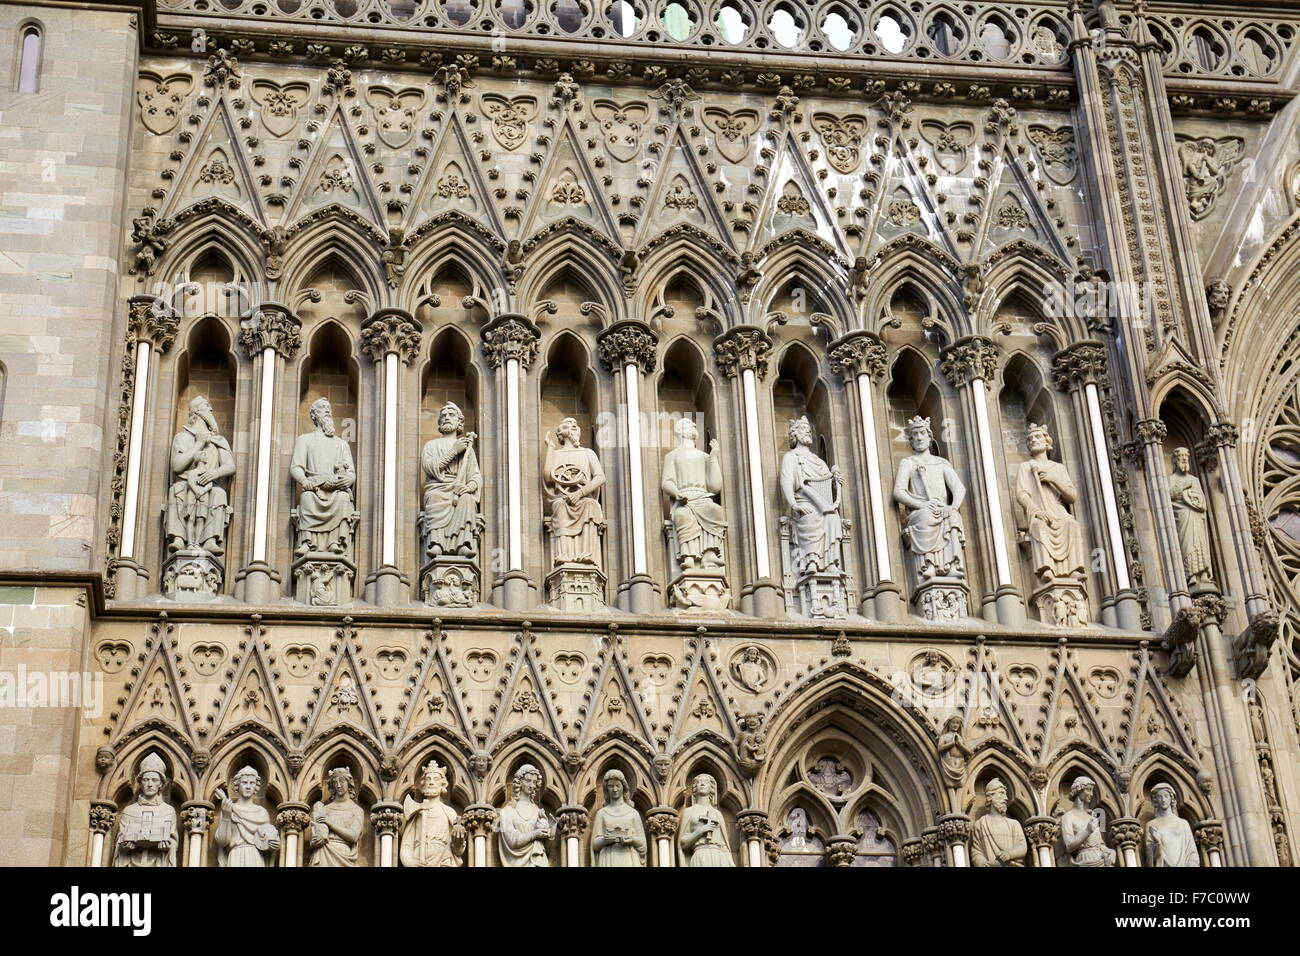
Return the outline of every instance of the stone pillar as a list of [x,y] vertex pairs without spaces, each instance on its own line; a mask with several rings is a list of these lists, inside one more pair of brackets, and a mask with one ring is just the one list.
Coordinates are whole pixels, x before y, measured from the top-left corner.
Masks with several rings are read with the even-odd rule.
[[724,374],[738,384],[732,394],[739,407],[741,428],[744,439],[742,456],[746,480],[740,483],[748,488],[749,506],[749,528],[740,530],[752,543],[748,574],[738,574],[737,569],[727,568],[731,576],[750,579],[741,589],[741,610],[756,617],[778,617],[784,611],[781,591],[773,576],[769,525],[767,513],[768,488],[763,470],[763,450],[766,445],[760,427],[758,384],[766,375],[772,344],[766,333],[757,326],[736,326],[714,340],[715,360]]
[[581,838],[588,825],[588,813],[582,806],[568,805],[560,808],[556,818],[560,835],[562,839],[562,850],[561,865],[565,867],[582,867]]
[[857,843],[856,839],[850,835],[835,835],[828,840],[827,853],[827,861],[831,867],[851,867],[856,857]]
[[900,848],[900,855],[905,866],[914,868],[924,866],[927,861],[922,840],[919,836],[902,841]]
[[623,462],[627,470],[627,513],[629,518],[630,536],[619,536],[624,543],[624,559],[632,574],[619,585],[617,604],[631,613],[647,613],[657,609],[659,589],[649,569],[644,460],[643,451],[641,388],[643,376],[655,371],[658,337],[645,322],[626,320],[612,324],[599,335],[597,341],[601,363],[622,387],[624,418],[621,436],[628,450]]
[[886,348],[878,336],[868,331],[854,331],[831,343],[830,356],[831,371],[840,376],[851,398],[851,414],[861,438],[859,451],[864,469],[855,483],[861,500],[864,483],[861,476],[865,474],[865,511],[870,517],[872,544],[869,581],[865,583],[861,606],[863,615],[885,621],[901,620],[905,612],[905,601],[901,587],[894,579],[890,545],[898,536],[890,532],[887,522],[888,509],[874,393],[886,370]]
[[182,805],[179,816],[181,827],[185,835],[186,844],[184,850],[184,867],[201,867],[205,865],[206,857],[206,838],[215,814],[215,806],[207,801],[188,801]]
[[395,847],[396,837],[403,821],[403,810],[400,804],[382,801],[374,804],[371,810],[371,821],[376,831],[378,844],[377,866],[385,868],[397,866]]
[[949,858],[953,867],[969,867],[968,849],[971,821],[967,814],[945,814],[939,818],[938,836],[940,841],[947,849]]
[[523,478],[521,406],[521,388],[529,369],[537,357],[540,333],[535,324],[520,314],[502,314],[484,328],[482,334],[483,349],[491,368],[498,372],[497,407],[504,411],[504,427],[495,457],[499,462],[500,486],[505,489],[504,508],[497,508],[504,520],[498,525],[506,529],[505,571],[494,583],[494,603],[511,610],[523,610],[532,603],[535,590],[525,567],[524,537],[537,529],[528,529],[523,502]]
[[1139,867],[1138,846],[1142,837],[1142,828],[1139,822],[1133,818],[1117,818],[1111,822],[1111,840],[1119,851],[1120,858],[1124,867]]
[[738,814],[737,824],[745,839],[746,850],[745,857],[745,865],[751,867],[763,867],[765,842],[770,833],[767,812],[755,809],[745,809]]
[[661,806],[650,809],[646,817],[647,828],[652,837],[655,848],[654,865],[660,867],[675,866],[675,851],[674,846],[678,823],[677,813],[670,807]]
[[1240,580],[1248,616],[1252,620],[1260,613],[1270,610],[1263,588],[1264,577],[1245,509],[1246,496],[1241,481],[1238,461],[1235,451],[1239,438],[1239,431],[1232,422],[1218,421],[1210,425],[1197,451],[1199,457],[1203,451],[1208,458],[1211,451],[1217,465],[1223,492],[1223,510],[1227,515],[1231,531],[1231,543]]
[[1074,406],[1075,420],[1081,423],[1081,434],[1086,437],[1093,467],[1088,470],[1085,480],[1094,503],[1100,501],[1107,546],[1109,595],[1099,595],[1103,624],[1133,630],[1141,630],[1141,608],[1132,585],[1128,556],[1121,526],[1112,468],[1112,456],[1106,440],[1106,428],[1102,416],[1099,389],[1107,384],[1107,363],[1105,346],[1097,342],[1080,342],[1056,354],[1053,364],[1053,374],[1056,386],[1071,396]]
[[497,817],[496,809],[486,804],[476,804],[468,807],[460,820],[471,836],[471,852],[470,867],[487,867],[489,858],[488,837],[492,833]]
[[90,803],[89,814],[89,822],[90,838],[86,866],[94,868],[104,866],[111,861],[105,860],[105,846],[107,835],[112,829],[116,821],[117,807],[115,802],[107,800],[95,800]]
[[1054,847],[1059,835],[1059,823],[1052,817],[1031,817],[1024,822],[1024,832],[1033,852],[1035,867],[1055,867]]
[[398,555],[399,478],[406,455],[402,454],[399,432],[400,413],[399,390],[402,365],[409,366],[419,353],[421,326],[408,312],[394,308],[380,309],[363,323],[361,334],[361,349],[376,363],[377,402],[381,426],[379,464],[381,519],[379,523],[379,568],[367,578],[365,585],[366,601],[384,607],[400,606],[410,602],[410,579],[400,570]]
[[1014,584],[1008,542],[1013,537],[1008,534],[1003,503],[1003,485],[998,473],[989,420],[987,383],[996,379],[1000,350],[990,339],[977,335],[961,339],[944,349],[941,355],[942,372],[951,384],[962,393],[968,421],[974,423],[975,445],[972,495],[978,502],[975,512],[979,517],[985,547],[981,549],[982,556],[992,556],[994,591],[981,597],[984,616],[1010,626],[1021,626],[1026,620],[1024,599]]
[[940,839],[939,827],[935,826],[924,829],[921,837],[924,855],[928,858],[930,867],[942,867],[946,865],[943,844]]
[[1194,832],[1197,843],[1201,851],[1203,865],[1209,867],[1223,867],[1223,851],[1224,830],[1221,822],[1217,820],[1206,820],[1197,824],[1194,828]]
[[271,496],[275,481],[272,471],[275,463],[275,440],[277,382],[285,364],[296,356],[301,346],[301,322],[286,306],[267,301],[244,317],[238,339],[243,351],[252,359],[256,409],[252,431],[256,436],[252,510],[251,559],[236,575],[236,598],[251,604],[266,604],[278,597],[281,576],[270,563],[270,528],[273,522]]
[[306,804],[298,803],[284,803],[277,809],[276,822],[282,834],[280,854],[280,867],[301,867],[304,863],[302,832],[311,826],[310,808]]
[[129,299],[126,346],[131,356],[129,363],[124,363],[124,373],[131,376],[125,385],[131,392],[128,436],[122,468],[123,485],[118,547],[108,570],[114,581],[116,598],[126,600],[142,596],[150,572],[138,561],[142,531],[140,520],[145,442],[149,430],[151,379],[155,358],[167,353],[175,341],[179,323],[174,311],[160,299],[146,294]]

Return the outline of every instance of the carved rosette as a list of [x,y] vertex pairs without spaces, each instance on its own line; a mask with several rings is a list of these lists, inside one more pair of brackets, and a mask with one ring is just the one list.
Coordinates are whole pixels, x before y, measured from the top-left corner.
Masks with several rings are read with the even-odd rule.
[[492,369],[502,368],[512,358],[526,371],[537,358],[540,333],[535,324],[522,315],[506,314],[499,317],[484,328],[482,334],[483,350]]
[[635,320],[623,320],[612,325],[597,336],[597,343],[601,364],[609,372],[621,371],[627,364],[636,364],[643,374],[655,371],[658,337],[645,323]]
[[213,821],[215,809],[212,804],[202,801],[192,801],[183,805],[179,813],[180,823],[188,834],[205,834]]
[[130,298],[127,325],[127,338],[130,345],[146,342],[160,353],[167,353],[174,343],[179,329],[179,320],[175,312],[162,300],[153,296],[143,295]]
[[472,836],[485,836],[491,832],[497,818],[497,811],[489,805],[482,804],[468,806],[461,818],[461,822]]
[[1100,385],[1107,375],[1107,358],[1104,346],[1094,342],[1080,342],[1057,353],[1054,358],[1052,372],[1055,384],[1062,392],[1084,387],[1088,384]]
[[847,381],[864,373],[877,382],[882,378],[886,369],[886,349],[879,337],[868,331],[863,330],[850,333],[831,343],[829,354],[831,371]]
[[960,388],[979,378],[989,383],[995,379],[999,362],[1000,350],[992,340],[981,336],[972,336],[959,340],[941,351],[941,371],[955,388]]
[[856,840],[850,836],[838,836],[831,839],[827,852],[827,857],[832,867],[851,867],[856,857]]
[[1224,829],[1222,823],[1217,820],[1207,820],[1197,824],[1193,828],[1196,841],[1201,850],[1207,854],[1211,851],[1216,850],[1222,852],[1224,844]]
[[678,820],[676,812],[668,807],[654,807],[646,814],[646,825],[648,830],[655,839],[664,838],[672,839],[677,832]]
[[587,811],[583,807],[570,805],[561,808],[557,814],[556,819],[559,834],[566,839],[573,838],[580,839],[588,827],[589,819]]
[[1048,817],[1036,817],[1026,820],[1023,828],[1028,841],[1033,848],[1050,847],[1055,843],[1059,835],[1059,824],[1055,819]]
[[112,828],[116,820],[117,811],[116,804],[110,801],[95,800],[91,802],[89,809],[89,827],[92,832],[107,834]]
[[1116,818],[1111,825],[1111,837],[1116,846],[1124,850],[1136,848],[1141,839],[1142,827],[1138,820],[1131,818]]
[[760,381],[765,377],[769,359],[773,350],[771,340],[763,330],[753,326],[737,326],[714,340],[715,358],[719,367],[727,377],[734,378],[746,370],[752,370]]
[[306,805],[294,803],[281,805],[276,816],[276,822],[283,833],[300,833],[312,823],[309,809]]
[[287,361],[292,360],[301,348],[301,321],[285,307],[269,303],[265,303],[244,320],[238,338],[240,346],[251,359],[258,356],[268,348],[273,349]]
[[380,363],[389,352],[397,354],[405,364],[409,364],[418,354],[420,343],[421,328],[419,323],[406,312],[395,308],[378,311],[363,323],[361,333],[361,350],[374,361]]
[[381,802],[375,804],[372,808],[370,816],[372,825],[379,836],[395,836],[398,832],[403,820],[403,812],[401,806],[394,803]]

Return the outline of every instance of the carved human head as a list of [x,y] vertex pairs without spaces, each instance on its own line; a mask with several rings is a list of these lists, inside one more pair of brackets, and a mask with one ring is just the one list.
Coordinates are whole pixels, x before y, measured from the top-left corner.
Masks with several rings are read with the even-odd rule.
[[330,798],[355,797],[356,788],[354,779],[350,770],[346,767],[337,767],[330,770],[327,776],[327,790]]
[[164,762],[156,752],[152,751],[141,761],[137,775],[138,794],[144,797],[152,799],[162,792],[166,779],[166,767]]
[[193,398],[189,404],[189,412],[191,417],[199,417],[210,421],[212,417],[212,409],[209,399],[203,395],[198,395]]
[[698,797],[702,797],[712,806],[716,807],[718,793],[717,782],[711,774],[702,773],[695,776],[692,782],[692,793]]
[[1153,807],[1159,812],[1163,810],[1176,811],[1178,804],[1178,796],[1173,786],[1164,782],[1156,784],[1151,790],[1150,796]]
[[327,398],[319,398],[310,407],[310,416],[313,423],[323,431],[326,435],[333,436],[334,432],[334,425],[331,405]]
[[566,442],[575,446],[580,445],[580,428],[576,419],[572,417],[567,417],[560,422],[556,429],[556,434],[563,444]]
[[517,798],[521,793],[531,799],[535,799],[540,788],[541,778],[540,771],[534,766],[530,764],[524,764],[517,769],[513,778],[513,793]]
[[985,787],[985,793],[987,804],[1000,814],[1005,814],[1009,804],[1009,797],[1006,785],[1000,779],[995,777],[989,780]]
[[465,417],[459,406],[452,402],[447,402],[438,412],[438,426],[441,433],[446,434],[458,433],[464,429]]
[[1026,439],[1028,448],[1031,454],[1035,454],[1040,450],[1050,453],[1053,448],[1054,442],[1046,426],[1030,423],[1028,427]]
[[1190,451],[1187,447],[1177,447],[1173,453],[1173,462],[1176,472],[1183,473],[1190,471],[1190,462],[1191,458]]
[[1085,804],[1090,803],[1096,791],[1096,784],[1091,778],[1085,775],[1080,775],[1074,779],[1071,784],[1069,793],[1072,800],[1083,794]]
[[927,451],[932,443],[933,438],[930,418],[924,418],[917,416],[908,421],[906,427],[906,435],[914,451],[918,453]]
[[422,769],[420,788],[422,795],[427,798],[436,798],[441,796],[447,791],[448,786],[445,768],[440,765],[436,759],[431,759]]
[[606,802],[620,802],[627,793],[628,789],[626,778],[623,773],[616,769],[609,769],[602,778],[602,788]]
[[805,415],[799,418],[790,420],[788,428],[788,441],[791,448],[801,445],[811,445],[813,438],[812,426]]
[[675,422],[674,427],[674,434],[679,439],[688,439],[694,442],[698,437],[698,428],[694,420],[688,417],[682,417]]
[[245,766],[236,772],[232,778],[233,789],[242,797],[249,798],[253,796],[259,791],[261,784],[260,774],[251,766]]

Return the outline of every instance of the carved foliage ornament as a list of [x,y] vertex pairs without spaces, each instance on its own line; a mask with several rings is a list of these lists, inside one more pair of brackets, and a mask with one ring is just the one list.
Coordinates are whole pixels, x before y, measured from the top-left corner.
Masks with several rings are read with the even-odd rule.
[[979,378],[989,383],[995,378],[998,366],[999,348],[988,338],[975,336],[961,340],[944,350],[941,356],[941,368],[943,373],[953,386],[960,388]]
[[521,316],[501,317],[483,329],[483,348],[492,369],[502,368],[511,358],[518,361],[522,368],[528,369],[537,357],[540,333],[533,324]]
[[361,348],[372,360],[379,361],[390,352],[398,354],[407,365],[417,356],[420,340],[419,326],[411,319],[403,314],[391,312],[374,316],[364,325],[361,335]]
[[502,147],[508,150],[514,150],[524,143],[527,132],[527,124],[537,115],[538,101],[532,96],[518,96],[510,98],[493,94],[485,94],[480,98],[483,111],[491,120],[493,134]]
[[636,364],[643,373],[653,372],[656,364],[657,335],[642,323],[633,321],[617,323],[603,332],[598,338],[600,359],[604,368],[608,371],[620,370],[629,363]]
[[877,381],[883,376],[886,365],[886,348],[879,338],[868,332],[851,333],[832,346],[829,354],[830,366],[833,373],[848,379],[864,373]]
[[825,149],[828,162],[839,172],[847,174],[854,172],[860,163],[862,141],[868,130],[866,118],[858,115],[839,117],[824,113],[818,113],[813,115],[813,124],[821,137]]
[[769,337],[760,329],[749,327],[738,327],[726,333],[714,342],[715,359],[725,375],[733,378],[745,370],[752,370],[760,380],[765,377],[772,347]]
[[268,348],[273,349],[287,360],[294,358],[301,347],[300,322],[297,317],[286,311],[265,308],[259,310],[248,320],[244,322],[238,337],[239,344],[250,357],[255,357]]

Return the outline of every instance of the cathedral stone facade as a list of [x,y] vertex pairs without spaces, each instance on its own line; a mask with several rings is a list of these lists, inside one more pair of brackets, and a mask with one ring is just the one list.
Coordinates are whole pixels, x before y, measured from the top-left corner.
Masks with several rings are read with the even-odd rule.
[[0,287],[0,855],[9,863],[165,866],[1291,866],[1300,845],[1300,198],[1299,14],[1287,4],[1218,2],[789,0],[29,0],[0,6],[4,253]]

